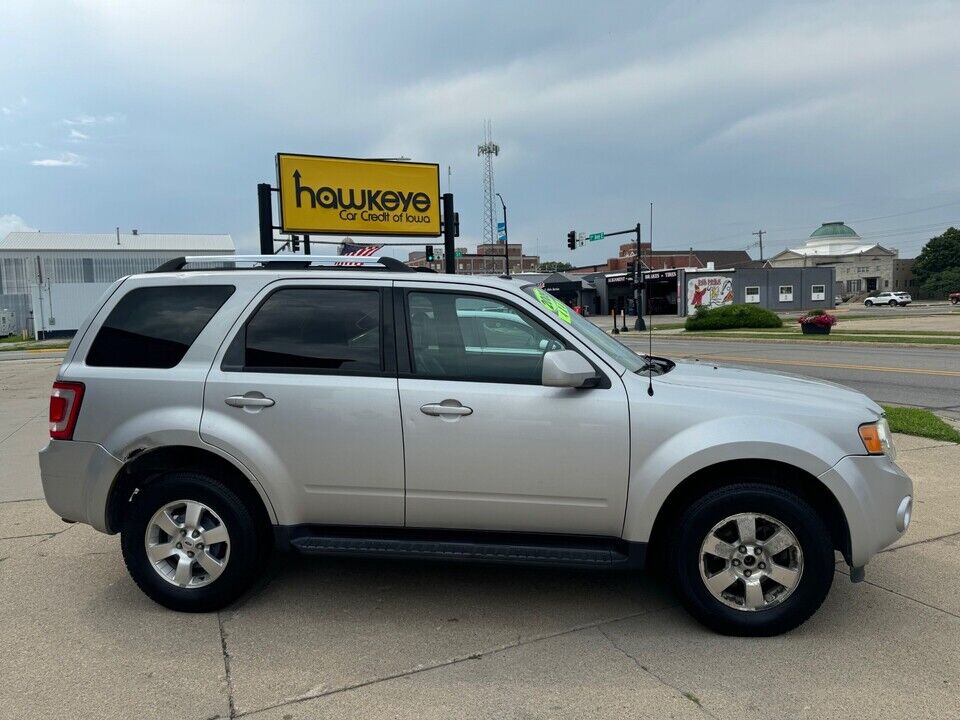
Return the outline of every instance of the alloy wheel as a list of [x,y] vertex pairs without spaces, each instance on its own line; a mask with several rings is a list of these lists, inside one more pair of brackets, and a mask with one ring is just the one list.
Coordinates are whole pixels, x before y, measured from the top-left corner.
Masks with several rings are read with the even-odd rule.
[[757,513],[741,513],[724,518],[711,529],[702,542],[699,558],[700,575],[707,589],[713,597],[729,607],[744,611],[766,610],[785,601],[799,585],[803,570],[803,554],[796,536],[784,523],[770,516]]
[[203,503],[191,500],[178,500],[166,504],[154,514],[147,525],[144,540],[147,557],[155,571],[166,581],[179,587],[192,589],[202,587],[215,581],[223,572],[229,560],[230,552],[230,537],[226,526],[217,513]]

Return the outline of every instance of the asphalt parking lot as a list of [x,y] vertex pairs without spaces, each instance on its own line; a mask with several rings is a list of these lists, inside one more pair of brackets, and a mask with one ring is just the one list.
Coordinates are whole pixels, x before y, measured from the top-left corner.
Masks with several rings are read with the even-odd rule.
[[59,521],[43,503],[35,452],[45,441],[47,396],[59,362],[41,359],[0,364],[0,718],[187,718],[244,717],[285,720],[326,717],[403,718],[695,718],[957,718],[960,711],[960,446],[898,435],[900,462],[916,482],[915,521],[905,539],[869,564],[866,583],[851,585],[841,562],[828,600],[810,622],[786,636],[761,640],[719,637],[691,622],[662,583],[644,575],[520,568],[283,557],[260,585],[237,605],[214,615],[179,615],[151,603],[126,576],[117,539]]

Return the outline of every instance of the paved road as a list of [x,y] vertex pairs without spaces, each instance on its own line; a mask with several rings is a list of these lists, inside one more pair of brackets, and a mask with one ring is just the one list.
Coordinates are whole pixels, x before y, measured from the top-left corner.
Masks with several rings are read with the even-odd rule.
[[[762,368],[816,377],[849,386],[866,394],[877,402],[917,406],[932,410],[960,419],[960,349],[876,346],[872,345],[804,345],[796,343],[758,343],[747,340],[725,341],[670,340],[662,336],[654,336],[654,354],[675,358],[700,358],[753,369]],[[646,342],[637,337],[621,336],[621,340],[639,351],[646,352]]]

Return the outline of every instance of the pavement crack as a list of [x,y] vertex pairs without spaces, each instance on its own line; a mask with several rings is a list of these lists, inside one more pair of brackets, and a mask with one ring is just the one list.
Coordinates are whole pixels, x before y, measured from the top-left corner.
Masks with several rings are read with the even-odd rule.
[[227,647],[227,637],[221,612],[216,612],[224,665],[229,714],[230,719],[238,717],[235,704],[234,693],[234,688],[231,667],[231,657]]
[[888,548],[882,551],[881,554],[888,553],[892,553],[907,548],[913,547],[919,545],[935,542],[945,539],[960,536],[960,531],[935,537],[916,541],[911,543],[907,543]]
[[498,654],[511,649],[537,643],[546,640],[573,634],[589,629],[598,628],[602,625],[627,620],[665,610],[673,606],[666,606],[601,620],[531,637],[523,641],[520,634],[516,640],[482,651],[470,653],[435,663],[374,677],[347,685],[326,690],[313,690],[296,697],[269,704],[252,710],[231,714],[231,718],[248,717],[259,713],[326,697],[397,679],[415,676],[421,673],[452,666]]
[[0,538],[0,540],[6,540],[21,539],[37,537],[43,537],[48,539],[64,531],[59,531],[56,533],[35,533],[16,536],[9,536]]
[[[871,581],[865,579],[860,581],[871,586],[933,610],[955,618],[960,619],[960,615],[951,611],[926,602]],[[845,575],[849,575],[838,568],[836,572]]]
[[707,716],[718,720],[717,716],[705,707],[699,698],[691,692],[683,689],[669,682],[661,676],[654,672],[647,666],[641,663],[638,658],[633,655],[615,641],[613,637],[606,632],[603,627],[598,625],[597,629],[602,636],[607,640],[614,649],[633,662],[641,672],[651,677],[664,686],[669,688],[677,693],[685,699],[693,703]]

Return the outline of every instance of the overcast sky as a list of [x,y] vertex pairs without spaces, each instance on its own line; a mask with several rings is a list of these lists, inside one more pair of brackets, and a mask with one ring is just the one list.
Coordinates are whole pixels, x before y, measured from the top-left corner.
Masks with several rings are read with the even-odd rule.
[[144,232],[229,232],[243,251],[256,250],[256,183],[274,180],[276,151],[366,157],[403,156],[439,164],[452,169],[452,187],[461,217],[461,244],[471,246],[481,237],[481,164],[476,152],[484,118],[490,118],[501,153],[495,160],[496,188],[508,202],[511,239],[547,258],[589,264],[617,254],[615,237],[571,253],[564,247],[567,230],[611,231],[647,222],[648,202],[655,202],[654,239],[656,248],[747,248],[756,229],[766,229],[765,254],[802,241],[821,221],[846,220],[861,234],[913,257],[927,238],[960,221],[960,4],[947,2],[495,2],[140,2],[5,0],[0,4],[0,236],[16,228],[90,232],[137,228]]

